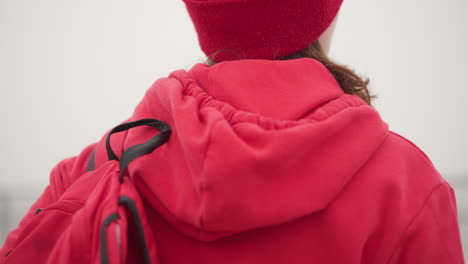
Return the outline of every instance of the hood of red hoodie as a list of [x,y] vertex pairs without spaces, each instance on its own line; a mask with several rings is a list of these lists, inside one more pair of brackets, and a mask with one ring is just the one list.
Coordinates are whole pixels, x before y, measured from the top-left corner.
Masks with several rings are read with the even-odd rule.
[[[256,228],[280,224],[323,210],[334,200],[379,147],[388,133],[388,127],[381,119],[378,113],[357,96],[345,94],[333,77],[321,63],[311,58],[282,61],[260,60],[244,60],[223,62],[211,67],[204,64],[196,64],[189,70],[174,71],[166,78],[157,79],[134,112],[132,119],[155,118],[167,123],[174,129],[168,142],[150,154],[133,161],[130,165],[128,171],[140,190],[148,206],[153,208],[175,228],[181,232],[196,239],[208,241]],[[129,130],[125,142],[125,147],[140,143],[156,133],[154,129],[141,127]]]

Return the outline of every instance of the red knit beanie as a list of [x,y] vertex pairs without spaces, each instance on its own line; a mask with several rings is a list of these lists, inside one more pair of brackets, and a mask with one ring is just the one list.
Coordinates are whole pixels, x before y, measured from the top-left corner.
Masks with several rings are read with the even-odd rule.
[[242,58],[243,59],[277,59],[292,54],[305,48],[317,40],[330,25],[337,14],[343,0],[216,0],[184,0],[188,11],[196,29],[201,48],[207,56],[211,56],[211,59],[217,62]]

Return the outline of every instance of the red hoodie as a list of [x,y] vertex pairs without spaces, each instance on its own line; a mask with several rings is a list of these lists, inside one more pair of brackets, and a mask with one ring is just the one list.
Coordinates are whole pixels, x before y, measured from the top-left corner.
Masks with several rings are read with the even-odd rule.
[[[142,199],[149,229],[156,249],[154,253],[161,264],[212,263],[302,263],[425,263],[464,263],[460,237],[454,190],[439,174],[424,153],[406,139],[390,131],[377,112],[357,96],[345,94],[324,66],[314,59],[298,59],[289,61],[247,60],[224,62],[211,67],[198,63],[190,71],[180,70],[171,73],[169,77],[158,79],[148,91],[130,119],[154,118],[164,121],[172,127],[172,134],[168,142],[150,154],[134,160],[128,167],[129,178],[135,185]],[[40,239],[28,240],[36,226],[34,219],[37,208],[46,209],[73,189],[75,205],[79,206],[87,200],[93,184],[83,184],[80,177],[85,171],[94,145],[88,147],[79,155],[59,163],[51,173],[51,183],[15,230],[11,232],[0,252],[0,263],[15,263],[34,262],[34,257],[41,250]],[[155,132],[141,127],[114,135],[111,142],[118,156],[124,149],[147,140]],[[104,137],[97,145],[94,164],[98,167],[107,161]],[[45,227],[44,237],[53,233],[54,226]],[[57,217],[56,226],[62,225]]]

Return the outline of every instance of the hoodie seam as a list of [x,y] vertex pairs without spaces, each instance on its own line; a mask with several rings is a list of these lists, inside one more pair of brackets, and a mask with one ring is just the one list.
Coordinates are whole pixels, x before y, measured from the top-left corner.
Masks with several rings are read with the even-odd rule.
[[213,130],[209,137],[206,149],[204,153],[202,162],[201,173],[203,177],[200,182],[198,187],[200,204],[199,226],[200,226],[198,237],[200,238],[202,234],[202,231],[205,227],[205,220],[204,214],[205,210],[205,197],[207,196],[202,193],[206,190],[206,186],[205,169],[207,157],[212,145],[213,139],[213,135],[220,123],[219,119],[213,126]]
[[404,238],[408,231],[413,225],[413,224],[424,211],[425,208],[428,207],[430,201],[435,192],[442,186],[444,185],[444,182],[439,182],[430,192],[426,198],[422,206],[417,212],[410,220],[403,230],[397,241],[396,245],[394,246],[392,250],[389,258],[387,262],[386,263],[388,264],[392,261],[395,256],[396,252],[399,248],[401,248]]
[[[437,235],[440,239],[439,240],[440,244],[444,246],[444,250],[445,250],[448,252],[450,252],[450,250],[446,250],[450,247],[450,241],[447,240],[447,237],[442,236],[441,237],[440,232],[438,232]],[[432,205],[431,208],[431,215],[438,228],[439,228],[443,225],[440,222],[439,216],[437,215],[436,214],[435,209],[434,211]],[[452,259],[456,259],[456,257],[454,255],[450,254],[450,256]],[[445,182],[440,185],[444,185],[447,187],[449,184]]]

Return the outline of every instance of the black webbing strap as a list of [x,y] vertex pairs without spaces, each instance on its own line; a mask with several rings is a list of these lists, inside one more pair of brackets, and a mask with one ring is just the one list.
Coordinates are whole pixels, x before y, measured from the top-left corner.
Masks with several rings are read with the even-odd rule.
[[[120,162],[120,182],[123,182],[124,171],[130,162],[139,157],[150,153],[163,144],[168,140],[171,134],[171,128],[168,124],[156,119],[143,119],[139,120],[121,124],[117,126],[110,131],[106,139],[106,147],[109,160],[115,160]],[[120,132],[144,125],[153,127],[161,131],[159,133],[143,143],[132,146],[123,152],[120,160],[113,151],[110,144],[110,138],[112,134]],[[131,198],[122,195],[119,199],[119,205],[123,205],[128,208],[133,217],[133,220],[137,228],[139,238],[145,261],[146,264],[150,264],[151,262],[149,255],[147,243],[139,213],[135,203]],[[120,217],[115,213],[108,216],[102,224],[101,229],[101,263],[105,264],[109,263],[106,235],[108,225]],[[94,162],[95,150],[93,150],[88,165],[88,169],[94,168]]]
[[135,203],[132,199],[126,196],[121,196],[119,200],[119,205],[124,205],[128,208],[130,212],[133,217],[133,221],[136,226],[140,243],[141,248],[143,252],[144,259],[146,264],[150,264],[151,262],[149,254],[149,250],[147,245],[147,241],[145,235],[142,223],[141,218]]
[[[132,216],[133,221],[136,227],[140,244],[140,248],[142,249],[143,256],[146,264],[150,264],[151,262],[148,246],[142,223],[141,218],[135,203],[132,199],[126,196],[121,196],[119,199],[119,205],[123,205],[127,207]],[[107,244],[107,228],[111,222],[112,222],[120,218],[117,213],[109,215],[102,224],[101,231],[101,246],[100,253],[101,264],[109,264],[109,260]]]
[[139,157],[150,153],[163,144],[169,139],[172,130],[169,125],[159,120],[155,119],[143,119],[134,121],[122,124],[117,126],[111,130],[107,137],[106,142],[106,147],[109,160],[115,160],[119,161],[119,159],[112,149],[110,145],[110,138],[112,134],[124,131],[136,127],[145,125],[153,127],[159,130],[161,132],[154,136],[150,139],[143,143],[135,145],[129,148],[123,152],[120,162],[120,182],[124,181],[123,180],[123,175],[125,170],[129,163]]
[[115,214],[112,214],[107,217],[106,218],[102,224],[101,228],[100,237],[100,242],[101,246],[100,251],[100,259],[101,264],[109,264],[108,250],[107,243],[107,228],[111,222],[115,221],[115,220],[119,219],[119,217],[117,213],[113,213]]
[[95,169],[95,157],[97,148],[97,144],[93,149],[92,154],[91,152],[90,157],[88,161],[87,168],[87,172],[92,171]]

